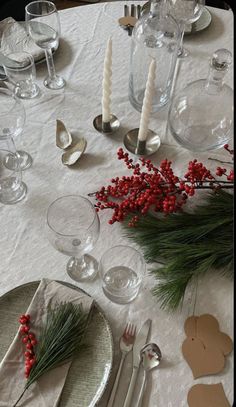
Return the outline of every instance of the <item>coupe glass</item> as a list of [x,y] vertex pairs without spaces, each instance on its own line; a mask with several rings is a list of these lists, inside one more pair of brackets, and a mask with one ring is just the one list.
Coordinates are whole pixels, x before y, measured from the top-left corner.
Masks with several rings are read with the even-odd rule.
[[0,104],[1,108],[0,113],[0,140],[1,146],[7,147],[11,152],[16,153],[15,155],[10,155],[6,161],[5,166],[10,169],[14,169],[20,166],[20,169],[23,170],[30,167],[32,163],[32,158],[27,152],[20,150],[21,151],[16,151],[14,142],[14,138],[20,136],[23,130],[24,125],[26,116],[24,106],[20,99],[14,94],[9,90],[4,88],[0,88]]
[[182,58],[186,57],[189,53],[183,46],[183,40],[185,28],[186,24],[191,24],[198,20],[202,12],[205,0],[166,0],[169,6],[169,10],[170,14],[174,17],[178,24],[181,32],[181,38],[180,45],[178,53],[178,56]]
[[96,276],[98,269],[97,261],[91,256],[86,254],[92,250],[99,236],[100,222],[96,211],[90,200],[78,195],[68,195],[59,198],[52,202],[47,211],[47,228],[49,240],[56,250],[68,256],[72,256],[67,263],[67,271],[69,275],[73,280],[78,281],[92,280]]
[[53,60],[52,51],[53,48],[57,48],[59,40],[60,34],[60,22],[58,13],[55,4],[49,1],[34,1],[25,6],[25,18],[27,25],[28,32],[33,41],[41,48],[44,49],[47,63],[48,72],[49,76],[44,80],[44,84],[47,88],[52,89],[59,89],[65,87],[65,80],[61,77],[56,74]]

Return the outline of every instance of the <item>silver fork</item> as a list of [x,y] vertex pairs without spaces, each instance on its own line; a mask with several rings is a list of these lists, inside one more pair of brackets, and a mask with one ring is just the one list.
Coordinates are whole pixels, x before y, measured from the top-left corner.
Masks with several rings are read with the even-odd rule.
[[[124,6],[124,16],[127,17],[130,15],[131,17],[135,17],[135,18],[139,19],[141,12],[141,5],[137,5],[131,4],[130,10],[130,14],[129,11],[129,7],[126,3]],[[133,26],[129,25],[127,27],[129,37],[130,36],[132,35]]]
[[121,354],[122,354],[119,367],[113,387],[110,396],[107,406],[108,407],[113,407],[113,405],[118,385],[120,376],[125,358],[128,353],[132,350],[135,339],[136,331],[136,326],[130,323],[129,322],[126,326],[124,331],[120,339],[120,346]]

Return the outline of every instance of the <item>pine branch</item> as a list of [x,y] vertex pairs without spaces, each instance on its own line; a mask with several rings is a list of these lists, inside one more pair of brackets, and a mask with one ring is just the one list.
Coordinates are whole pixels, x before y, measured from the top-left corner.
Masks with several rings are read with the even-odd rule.
[[142,217],[134,228],[128,227],[129,219],[125,225],[125,235],[134,240],[142,249],[147,262],[162,262],[164,265],[151,271],[158,281],[157,285],[153,288],[152,292],[160,303],[162,308],[173,310],[180,306],[183,300],[186,288],[192,277],[200,276],[213,269],[222,274],[232,277],[233,271],[233,196],[220,189],[218,195],[212,194],[207,196],[206,204],[196,207],[194,213],[188,213],[184,212],[177,214],[171,214],[162,218],[149,215]]
[[23,392],[13,407],[17,406],[18,403],[27,389],[40,377],[45,373],[56,367],[69,361],[85,346],[83,342],[85,331],[87,325],[88,315],[83,309],[81,304],[74,304],[70,302],[57,304],[54,308],[49,307],[46,322],[39,339],[36,352],[36,361],[31,370]]

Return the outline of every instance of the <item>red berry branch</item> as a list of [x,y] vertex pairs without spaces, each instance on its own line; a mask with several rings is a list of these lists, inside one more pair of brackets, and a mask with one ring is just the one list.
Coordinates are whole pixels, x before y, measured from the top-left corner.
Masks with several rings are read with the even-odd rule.
[[[134,163],[133,159],[129,158],[129,154],[124,152],[121,147],[117,153],[118,159],[123,160],[128,169],[132,171],[133,175],[111,178],[111,185],[105,186],[95,193],[97,201],[96,205],[97,211],[110,208],[114,211],[109,223],[110,224],[123,221],[132,212],[134,215],[128,225],[134,227],[140,216],[139,214],[144,215],[148,212],[150,208],[157,212],[162,212],[167,214],[179,211],[186,202],[188,198],[193,196],[196,190],[205,188],[217,191],[220,188],[233,188],[234,174],[233,170],[228,171],[224,168],[218,166],[214,175],[200,162],[195,159],[189,162],[187,171],[183,179],[175,175],[172,168],[172,162],[166,159],[161,162],[159,168],[153,165],[149,159],[139,158],[140,163]],[[226,150],[233,155],[233,150],[230,150],[228,145],[224,145]],[[215,176],[221,177],[225,176],[225,180],[218,180]],[[91,196],[95,194],[88,194]]]
[[33,366],[36,362],[34,347],[37,343],[37,341],[34,333],[30,331],[30,315],[25,315],[25,314],[20,317],[19,321],[21,325],[20,330],[21,335],[22,333],[22,343],[26,345],[26,351],[24,352],[25,360],[25,377],[28,378],[30,373],[30,371]]

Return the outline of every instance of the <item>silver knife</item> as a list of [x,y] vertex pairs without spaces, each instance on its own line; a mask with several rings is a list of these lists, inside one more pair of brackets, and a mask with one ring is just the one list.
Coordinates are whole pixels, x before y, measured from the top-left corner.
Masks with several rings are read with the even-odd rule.
[[147,343],[150,330],[152,321],[149,319],[145,321],[145,322],[139,331],[136,337],[136,339],[133,348],[133,369],[131,378],[128,390],[123,407],[129,407],[131,402],[134,389],[137,377],[141,359],[140,358],[140,351],[143,346]]
[[11,59],[6,56],[0,51],[0,65],[4,65],[12,68],[16,68],[22,66],[22,63]]

